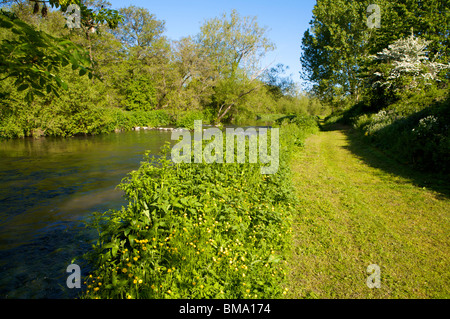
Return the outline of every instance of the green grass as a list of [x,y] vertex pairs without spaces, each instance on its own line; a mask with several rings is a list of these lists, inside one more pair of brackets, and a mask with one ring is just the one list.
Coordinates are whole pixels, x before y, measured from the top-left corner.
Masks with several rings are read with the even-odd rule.
[[[302,151],[296,152],[291,163],[294,184],[300,204],[293,224],[294,236],[294,246],[290,260],[289,289],[291,298],[450,298],[450,256],[449,223],[450,201],[448,195],[448,183],[439,182],[435,177],[415,172],[391,160],[382,153],[364,143],[353,133],[336,126],[334,130],[324,131],[310,137]],[[381,267],[381,289],[371,289],[366,286],[367,268],[372,263]]]

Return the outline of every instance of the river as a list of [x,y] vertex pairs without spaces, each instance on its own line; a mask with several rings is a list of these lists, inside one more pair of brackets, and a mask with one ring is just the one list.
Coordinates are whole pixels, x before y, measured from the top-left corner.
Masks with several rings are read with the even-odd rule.
[[[126,204],[121,192],[115,188],[129,172],[138,168],[146,150],[156,155],[164,143],[170,140],[171,131],[145,130],[95,136],[66,138],[57,138],[23,139],[0,141],[0,298],[75,298],[79,292],[76,288],[70,289],[66,287],[67,267],[74,259],[90,249],[92,242],[96,237],[96,233],[84,227],[83,221],[94,212],[104,212],[110,209],[119,209]],[[82,273],[86,273],[87,269],[82,269]]]

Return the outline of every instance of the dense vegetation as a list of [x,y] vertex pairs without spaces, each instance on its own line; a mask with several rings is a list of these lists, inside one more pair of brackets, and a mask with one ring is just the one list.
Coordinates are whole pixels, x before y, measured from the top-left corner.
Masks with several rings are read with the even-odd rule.
[[86,298],[276,298],[286,295],[286,260],[290,253],[292,238],[291,222],[292,216],[298,209],[291,183],[289,165],[291,153],[295,145],[301,144],[306,136],[317,131],[318,127],[316,121],[305,118],[297,117],[290,120],[286,118],[281,125],[280,166],[276,174],[262,175],[260,169],[261,163],[209,164],[174,164],[166,157],[168,149],[158,158],[149,158],[120,185],[130,203],[121,210],[97,215],[90,224],[99,229],[100,239],[87,257],[95,270],[85,279]]
[[[259,26],[255,17],[241,17],[236,11],[206,21],[197,35],[187,36],[175,42],[164,35],[165,23],[145,9],[132,6],[115,10],[109,9],[110,3],[100,1],[49,1],[56,8],[44,10],[43,4],[32,1],[8,1],[2,5],[0,37],[2,61],[0,67],[2,82],[0,93],[0,138],[13,138],[29,136],[70,136],[82,134],[98,134],[140,126],[152,127],[170,125],[192,126],[193,119],[202,119],[207,123],[233,122],[242,123],[266,113],[288,114],[326,111],[318,100],[300,93],[284,66],[259,66],[259,58],[274,48],[266,33],[266,29]],[[82,10],[81,28],[68,28],[63,14],[69,3],[80,3]]]
[[423,1],[376,1],[381,10],[380,28],[373,28],[367,23],[369,15],[366,10],[373,1],[334,1],[322,0],[317,3],[313,12],[312,28],[304,34],[302,47],[304,51],[301,58],[305,73],[304,77],[312,82],[312,89],[324,101],[328,101],[332,106],[334,112],[326,119],[330,123],[339,120],[361,131],[368,141],[388,152],[402,162],[412,164],[419,168],[433,171],[448,172],[450,152],[449,114],[450,110],[449,99],[450,63],[449,56],[450,4],[449,0]]

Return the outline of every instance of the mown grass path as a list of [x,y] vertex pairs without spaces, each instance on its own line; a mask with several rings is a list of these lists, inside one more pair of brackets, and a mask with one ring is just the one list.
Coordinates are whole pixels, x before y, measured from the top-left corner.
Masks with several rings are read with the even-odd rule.
[[[426,181],[427,177],[395,163],[383,154],[362,142],[353,134],[343,128],[320,132],[308,138],[302,151],[296,153],[291,164],[294,184],[300,203],[299,211],[294,221],[294,242],[292,256],[289,262],[290,268],[288,285],[290,298],[450,298],[450,200],[447,194],[422,187],[421,182],[428,186],[434,185],[435,181]],[[366,268],[371,264],[377,264],[381,270],[381,288],[368,288],[366,281],[369,274]]]

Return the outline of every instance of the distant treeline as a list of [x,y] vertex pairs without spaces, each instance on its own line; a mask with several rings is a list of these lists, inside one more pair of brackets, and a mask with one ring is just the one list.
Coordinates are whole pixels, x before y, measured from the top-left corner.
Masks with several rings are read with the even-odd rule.
[[301,92],[283,65],[260,66],[261,57],[275,47],[267,37],[267,30],[259,26],[255,17],[242,17],[237,11],[205,21],[198,34],[175,40],[168,39],[165,33],[165,23],[146,9],[133,6],[114,10],[104,1],[84,1],[81,10],[81,28],[67,28],[64,14],[69,1],[50,1],[56,7],[43,14],[40,3],[29,1],[10,1],[10,6],[2,5],[0,39],[2,43],[1,54],[6,63],[0,69],[2,76],[0,114],[0,137],[9,138],[28,136],[70,136],[80,134],[95,134],[139,126],[153,126],[182,123],[194,118],[216,123],[230,122],[241,123],[262,114],[323,113],[327,110],[318,100]]

